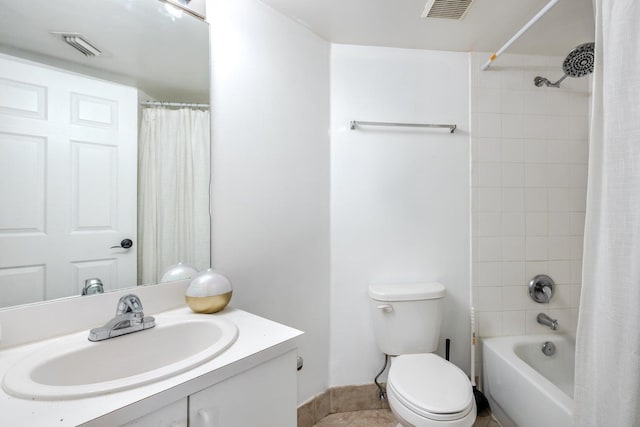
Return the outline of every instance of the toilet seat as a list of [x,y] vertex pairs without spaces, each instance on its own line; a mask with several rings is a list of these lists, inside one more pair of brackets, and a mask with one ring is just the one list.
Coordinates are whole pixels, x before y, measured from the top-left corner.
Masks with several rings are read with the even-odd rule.
[[466,416],[474,406],[474,399],[471,384],[465,373],[455,365],[434,354],[413,354],[396,356],[392,362],[387,383],[388,392],[392,393],[401,404],[419,416],[436,421],[454,421]]

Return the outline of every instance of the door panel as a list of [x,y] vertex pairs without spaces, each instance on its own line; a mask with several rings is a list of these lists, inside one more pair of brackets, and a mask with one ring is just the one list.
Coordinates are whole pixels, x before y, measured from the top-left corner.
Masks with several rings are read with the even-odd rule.
[[[107,289],[134,285],[136,281],[137,120],[137,91],[133,88],[106,82],[0,55],[0,201],[0,271],[13,272],[32,266],[42,266],[43,276],[37,292],[34,285],[23,285],[20,279],[12,285],[7,282],[13,273],[4,275],[5,281],[0,288],[0,306],[10,305],[16,287],[25,286],[29,291],[15,291],[17,295],[29,293],[39,300],[79,294],[87,275],[100,278]],[[114,249],[124,237],[134,240],[134,245],[130,250]]]

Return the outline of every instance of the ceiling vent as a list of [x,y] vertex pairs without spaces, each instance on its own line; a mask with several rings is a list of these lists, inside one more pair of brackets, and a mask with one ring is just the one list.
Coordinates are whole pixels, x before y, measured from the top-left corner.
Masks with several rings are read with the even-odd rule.
[[454,19],[459,20],[463,19],[467,11],[473,0],[428,0],[424,10],[422,14],[422,18],[435,18]]
[[87,57],[96,57],[102,54],[101,50],[96,47],[94,43],[88,40],[87,37],[82,34],[78,33],[52,32],[53,35],[59,38],[70,46],[77,50]]

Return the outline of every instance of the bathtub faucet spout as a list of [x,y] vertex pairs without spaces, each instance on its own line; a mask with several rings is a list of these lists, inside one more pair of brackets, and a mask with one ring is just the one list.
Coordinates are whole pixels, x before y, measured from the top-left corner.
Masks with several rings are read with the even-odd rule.
[[540,324],[550,327],[554,331],[558,329],[559,325],[557,320],[555,319],[550,318],[549,316],[544,313],[539,313],[537,316],[537,322]]

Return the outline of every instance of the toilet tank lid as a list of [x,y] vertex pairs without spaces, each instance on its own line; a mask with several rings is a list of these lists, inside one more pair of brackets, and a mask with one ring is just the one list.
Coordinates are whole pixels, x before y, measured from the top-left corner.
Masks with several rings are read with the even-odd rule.
[[387,284],[370,284],[368,293],[370,298],[380,301],[406,301],[419,300],[436,299],[444,297],[445,293],[445,287],[441,284],[433,281],[429,283],[409,283]]

